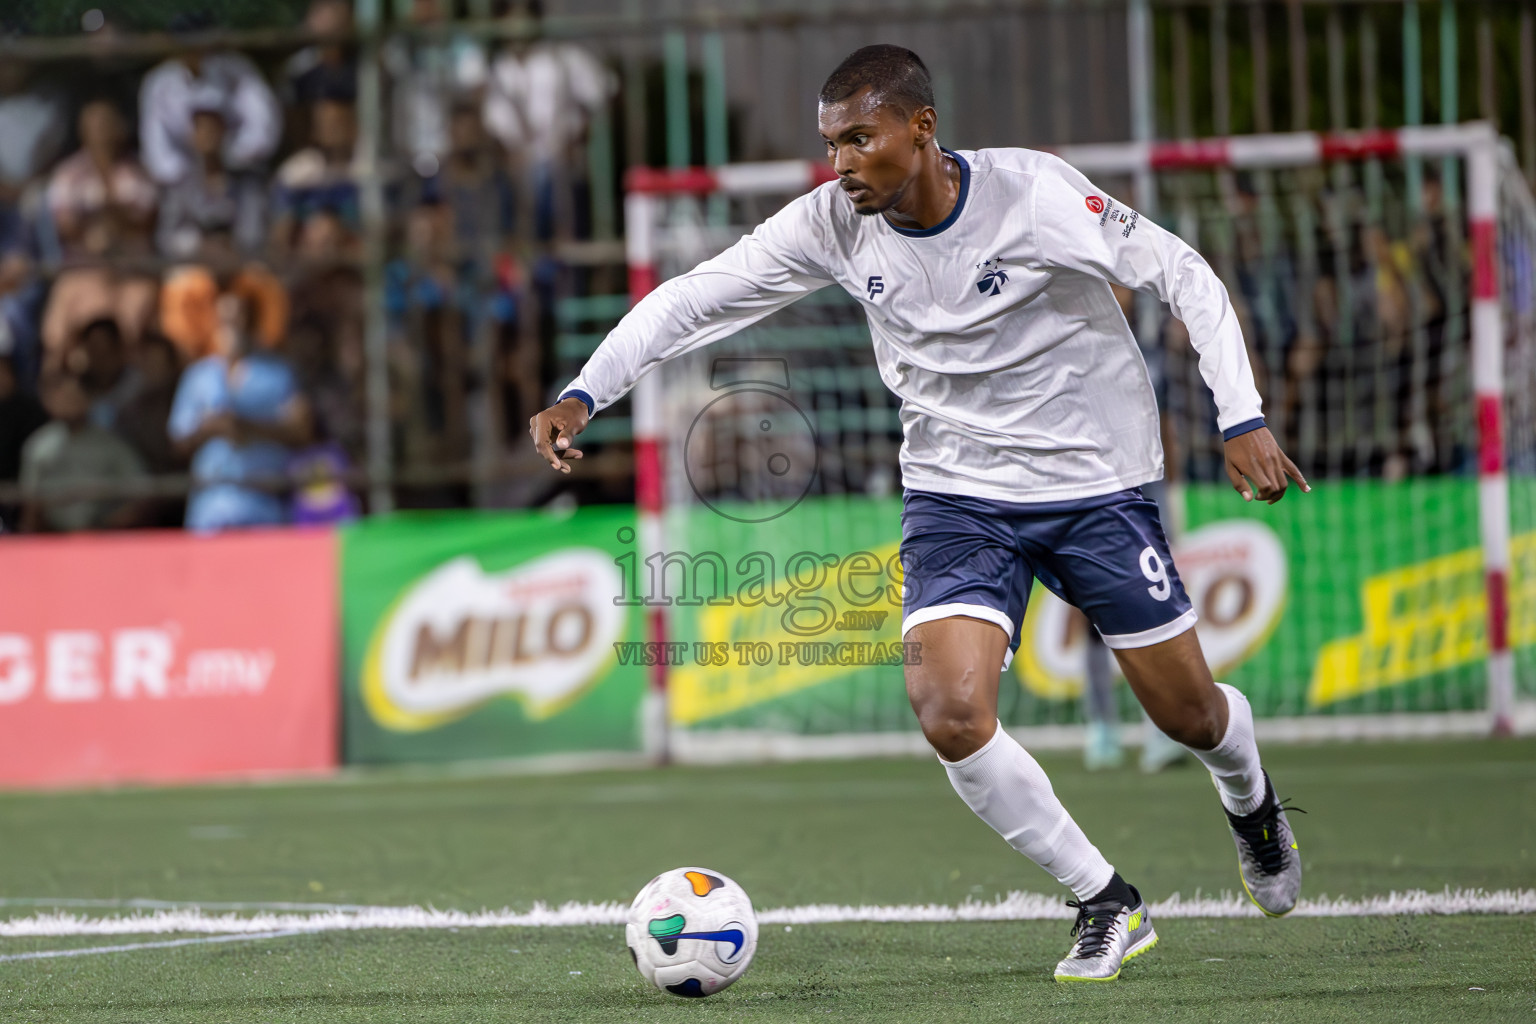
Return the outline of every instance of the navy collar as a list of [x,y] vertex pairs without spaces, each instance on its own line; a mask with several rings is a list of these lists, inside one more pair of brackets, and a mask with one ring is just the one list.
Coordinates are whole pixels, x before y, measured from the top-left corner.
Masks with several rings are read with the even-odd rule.
[[957,153],[943,148],[943,153],[953,158],[959,164],[961,175],[959,191],[955,205],[947,217],[937,225],[926,229],[908,229],[897,226],[881,215],[881,219],[894,231],[904,236],[915,238],[931,237],[944,231],[955,223],[962,212],[967,200],[971,177],[969,165],[965,159]]

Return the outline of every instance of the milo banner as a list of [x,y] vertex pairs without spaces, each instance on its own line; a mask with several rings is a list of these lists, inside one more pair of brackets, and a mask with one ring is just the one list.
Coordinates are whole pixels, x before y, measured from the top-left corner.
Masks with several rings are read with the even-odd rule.
[[347,762],[426,761],[514,757],[569,751],[630,751],[639,749],[638,706],[647,683],[642,666],[622,664],[616,652],[639,634],[637,609],[619,603],[625,552],[633,552],[634,510],[604,508],[558,517],[535,513],[415,513],[358,523],[342,532],[341,580],[344,657],[344,749]]
[[[1186,487],[1184,524],[1174,543],[1176,562],[1200,619],[1198,636],[1218,678],[1243,688],[1263,716],[1474,709],[1483,705],[1486,601],[1477,535],[1476,483],[1468,478],[1441,478],[1398,483],[1330,481],[1271,506],[1245,503],[1225,484]],[[903,690],[901,660],[921,654],[900,644],[899,499],[810,499],[762,523],[744,523],[751,515],[695,508],[672,516],[667,557],[649,561],[626,586],[669,600],[672,635],[689,644],[670,671],[671,715],[678,726],[824,732],[914,729]],[[1086,628],[1083,617],[1037,584],[999,704],[1006,724],[1025,725],[1079,720]],[[1523,668],[1536,652],[1536,532],[1516,526],[1511,584],[1511,639]],[[1532,496],[1516,486],[1516,517]],[[1120,686],[1124,711],[1133,714],[1128,688]]]

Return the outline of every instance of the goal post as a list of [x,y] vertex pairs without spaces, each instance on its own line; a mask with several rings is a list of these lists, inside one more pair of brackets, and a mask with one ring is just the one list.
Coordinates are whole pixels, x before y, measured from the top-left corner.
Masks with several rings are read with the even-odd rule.
[[[792,160],[668,171],[645,168],[633,168],[625,178],[625,252],[631,305],[637,302],[659,285],[667,247],[662,240],[667,199],[678,197],[779,195],[790,199],[833,177],[824,165]],[[650,373],[637,382],[632,395],[631,410],[634,438],[638,551],[644,556],[668,551],[664,527],[665,483],[663,456],[665,423],[662,375]],[[671,758],[671,726],[667,709],[667,660],[658,658],[651,667],[648,687],[641,713],[642,744],[655,760],[665,762]],[[669,641],[667,606],[655,601],[645,609],[646,639],[660,647]],[[723,245],[696,244],[691,254],[702,260]]]
[[1469,341],[1477,429],[1478,509],[1486,604],[1487,668],[1487,705],[1494,734],[1512,733],[1515,695],[1513,658],[1509,646],[1510,501],[1504,427],[1505,345],[1498,265],[1500,141],[1493,127],[1485,121],[1462,124],[1342,133],[1298,133],[1266,134],[1202,140],[1065,147],[1058,154],[1085,174],[1200,169],[1270,169],[1312,166],[1330,162],[1409,157],[1460,157],[1465,163],[1467,183],[1466,226],[1471,252],[1471,311]]
[[[1222,676],[1254,687],[1261,732],[1286,737],[1506,733],[1531,716],[1517,681],[1536,670],[1536,573],[1523,568],[1536,554],[1536,315],[1531,265],[1536,246],[1536,207],[1491,125],[1472,123],[1356,133],[1292,133],[1185,141],[1061,147],[1056,153],[1112,192],[1151,170],[1167,218],[1215,267],[1264,350],[1254,361],[1281,442],[1321,468],[1313,495],[1276,506],[1296,522],[1283,544],[1255,513],[1239,523],[1209,466],[1220,450],[1208,396],[1170,369],[1169,397],[1194,530],[1174,546],[1203,619],[1201,641]],[[654,665],[645,719],[646,746],[659,757],[724,758],[916,750],[897,666],[804,664],[868,641],[899,641],[899,597],[868,605],[868,632],[858,615],[839,617],[816,647],[772,617],[687,591],[704,575],[727,581],[755,546],[776,555],[780,582],[795,591],[785,560],[812,550],[846,564],[845,547],[880,562],[900,538],[897,408],[874,367],[861,307],[833,288],[645,376],[633,392],[639,558],[654,560],[646,639],[675,642],[679,659]],[[631,301],[729,245],[784,203],[833,176],[824,162],[776,161],[674,171],[636,168],[626,178],[626,243]],[[1002,717],[1039,746],[1077,741],[1080,626],[1043,588],[1036,588]],[[746,464],[767,452],[754,430],[781,432],[774,400],[784,397],[809,428],[816,476],[788,512],[759,520],[741,510],[784,502],[773,476]],[[1399,186],[1406,160],[1457,160],[1465,201],[1445,182],[1437,213]],[[847,611],[834,579],[797,591]],[[754,642],[771,651],[771,665],[750,663]],[[1236,544],[1249,560],[1235,569],[1225,562]],[[725,644],[727,664],[709,665],[713,645]],[[1338,169],[1364,164],[1358,184]],[[1282,221],[1292,241],[1275,242]]]

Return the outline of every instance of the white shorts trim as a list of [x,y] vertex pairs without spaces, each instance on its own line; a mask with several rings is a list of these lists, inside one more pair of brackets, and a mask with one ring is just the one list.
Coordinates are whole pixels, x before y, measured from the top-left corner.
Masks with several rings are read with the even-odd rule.
[[1105,645],[1112,649],[1132,649],[1146,647],[1168,640],[1192,628],[1197,622],[1196,612],[1192,608],[1177,618],[1165,624],[1136,633],[1113,635],[1101,635]]
[[1010,666],[1013,656],[1011,647],[1014,631],[1014,624],[1005,612],[992,607],[978,604],[960,602],[931,606],[919,609],[904,617],[901,628],[902,638],[914,627],[927,622],[954,617],[967,617],[993,623],[1004,629],[1010,642],[1010,648],[1005,650],[1003,664],[1005,670]]

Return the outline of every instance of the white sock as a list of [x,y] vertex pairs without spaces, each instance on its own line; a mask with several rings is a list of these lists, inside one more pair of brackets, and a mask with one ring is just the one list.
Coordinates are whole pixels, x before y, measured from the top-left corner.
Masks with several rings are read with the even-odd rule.
[[1228,700],[1229,720],[1226,732],[1219,744],[1210,751],[1187,747],[1210,771],[1224,806],[1233,814],[1248,814],[1258,809],[1262,802],[1265,788],[1255,736],[1251,707],[1245,695],[1231,685],[1216,683]]
[[1019,743],[1006,733],[999,722],[993,737],[979,750],[957,763],[942,760],[954,788],[969,807],[1011,845],[1070,889],[1082,901],[1100,892],[1110,882],[1115,870],[1088,839],[1057,798],[1044,771]]

